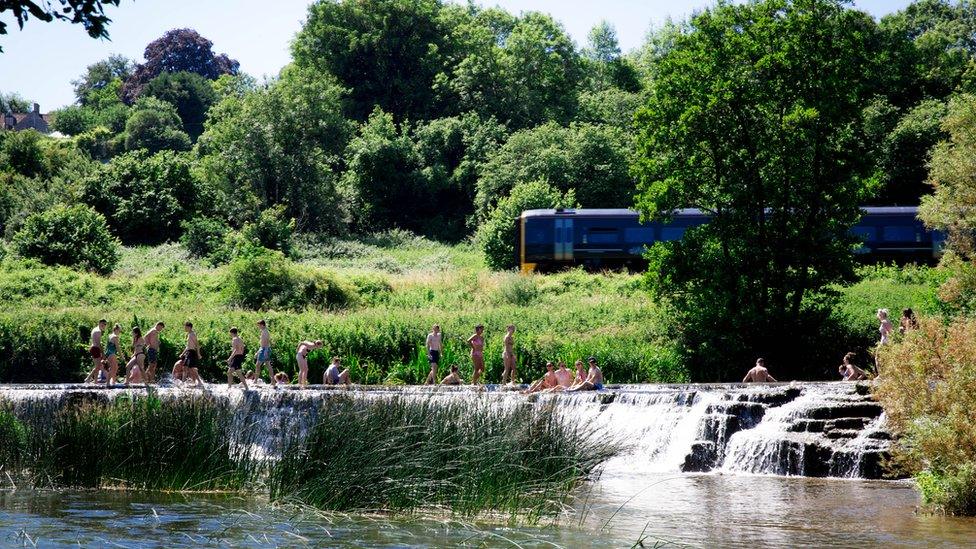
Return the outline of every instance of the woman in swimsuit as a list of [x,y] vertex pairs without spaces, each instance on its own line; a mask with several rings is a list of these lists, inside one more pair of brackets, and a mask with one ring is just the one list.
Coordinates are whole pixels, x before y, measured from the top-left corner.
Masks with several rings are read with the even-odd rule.
[[108,376],[108,384],[110,385],[116,382],[118,371],[118,360],[119,338],[121,331],[121,325],[115,324],[111,333],[109,336],[105,356],[105,362],[107,366]]
[[474,369],[472,380],[472,385],[476,385],[483,374],[485,366],[483,355],[484,348],[483,325],[478,324],[475,328],[475,332],[467,341],[471,349],[471,358],[473,363]]
[[516,380],[516,357],[514,351],[514,339],[515,325],[508,325],[507,332],[503,340],[504,347],[502,356],[504,367],[501,384],[505,384],[507,380],[513,385]]
[[308,368],[307,357],[310,351],[316,349],[321,348],[324,343],[320,340],[313,341],[302,341],[298,347],[296,357],[299,370],[299,377],[298,382],[301,387],[308,385]]
[[133,344],[133,355],[126,366],[127,376],[126,374],[125,384],[136,383],[143,383],[143,373],[146,343],[139,328],[135,326],[132,330]]

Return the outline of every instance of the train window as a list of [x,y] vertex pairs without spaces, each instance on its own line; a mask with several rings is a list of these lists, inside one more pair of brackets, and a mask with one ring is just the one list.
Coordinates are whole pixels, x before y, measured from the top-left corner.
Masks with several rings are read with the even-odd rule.
[[899,242],[914,242],[916,239],[916,228],[912,225],[908,225],[906,226],[884,226],[882,232],[884,241]]
[[683,227],[665,227],[661,229],[661,240],[666,241],[680,240],[682,237],[686,229]]
[[649,243],[654,241],[654,227],[637,227],[635,228],[625,228],[625,241],[629,243]]
[[615,229],[589,229],[587,234],[589,244],[601,244],[616,243],[619,238],[618,231]]

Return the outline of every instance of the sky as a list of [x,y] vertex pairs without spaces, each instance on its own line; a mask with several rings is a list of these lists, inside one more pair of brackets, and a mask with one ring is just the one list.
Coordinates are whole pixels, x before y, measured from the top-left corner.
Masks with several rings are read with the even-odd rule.
[[[141,62],[146,44],[173,28],[190,27],[212,41],[215,53],[225,53],[241,62],[241,70],[257,77],[274,76],[290,59],[289,44],[305,18],[309,0],[144,0],[122,0],[120,7],[107,7],[106,12],[111,19],[109,40],[95,40],[88,37],[81,26],[61,22],[45,23],[30,19],[21,31],[9,13],[0,14],[0,18],[8,23],[8,35],[0,35],[0,92],[15,92],[40,104],[43,113],[74,102],[71,81],[83,73],[86,66],[116,52]],[[694,11],[712,4],[713,0],[483,0],[478,4],[501,7],[511,12],[542,11],[559,20],[578,44],[585,44],[587,33],[599,21],[606,20],[616,28],[622,50],[628,51],[640,45],[649,29],[669,19],[681,20]],[[909,4],[911,0],[858,0],[855,5],[877,17],[896,11]]]

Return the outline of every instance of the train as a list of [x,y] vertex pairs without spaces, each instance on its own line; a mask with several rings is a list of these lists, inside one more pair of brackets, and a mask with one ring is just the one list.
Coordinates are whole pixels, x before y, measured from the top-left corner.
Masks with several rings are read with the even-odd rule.
[[[708,213],[695,209],[676,210],[669,223],[654,222],[641,223],[638,211],[626,209],[559,209],[527,209],[515,220],[516,230],[515,255],[521,272],[548,272],[575,266],[583,266],[589,270],[616,269],[624,268],[638,270],[646,267],[645,250],[655,242],[677,240],[689,229],[707,223],[710,218]],[[862,262],[934,263],[941,254],[945,239],[943,232],[928,230],[919,219],[917,207],[891,206],[887,207],[862,207],[863,215],[851,231],[862,243],[854,252]]]

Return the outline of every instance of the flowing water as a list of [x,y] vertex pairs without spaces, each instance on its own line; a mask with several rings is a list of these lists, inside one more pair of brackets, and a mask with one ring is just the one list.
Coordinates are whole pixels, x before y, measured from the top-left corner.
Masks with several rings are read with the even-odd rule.
[[[360,398],[388,398],[392,395],[442,399],[487,399],[495,406],[510,406],[554,401],[573,420],[594,422],[600,435],[628,442],[628,452],[606,464],[601,476],[587,486],[576,507],[552,526],[512,528],[492,522],[462,523],[452,521],[353,516],[324,516],[307,510],[272,505],[260,498],[166,495],[138,493],[17,490],[0,480],[0,546],[92,546],[163,547],[217,545],[246,546],[430,546],[435,545],[573,547],[630,546],[642,539],[645,547],[671,543],[698,546],[974,546],[976,521],[916,515],[917,495],[909,481],[875,481],[890,443],[880,408],[866,396],[866,387],[843,383],[746,387],[723,385],[681,386],[620,386],[601,393],[528,397],[505,391],[443,388],[372,389],[354,392]],[[254,451],[274,458],[282,431],[312,423],[318,402],[337,393],[323,390],[266,389],[245,393],[212,385],[207,391],[237,407],[241,421],[256,422],[264,430]],[[0,387],[0,398],[13,406],[17,414],[49,414],[66,401],[81,398],[111,399],[124,391],[73,387]],[[159,396],[179,398],[185,389],[160,389]]]

